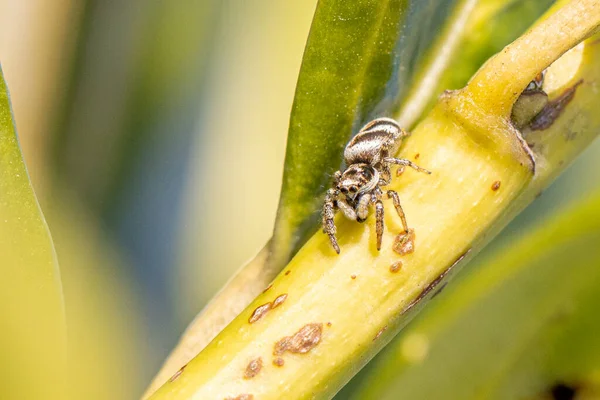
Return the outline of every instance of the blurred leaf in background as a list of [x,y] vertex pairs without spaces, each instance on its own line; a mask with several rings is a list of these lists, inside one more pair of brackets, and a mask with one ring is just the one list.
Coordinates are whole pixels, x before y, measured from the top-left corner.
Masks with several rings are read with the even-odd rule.
[[[39,183],[45,190],[42,199],[56,234],[60,258],[66,262],[64,281],[71,329],[77,333],[71,337],[81,361],[102,347],[104,357],[94,363],[96,382],[119,381],[127,365],[137,367],[128,370],[129,379],[108,397],[131,398],[131,389],[137,394],[175,341],[181,329],[174,310],[178,298],[171,292],[176,271],[176,228],[181,220],[177,212],[189,162],[189,151],[201,110],[201,92],[213,41],[210,36],[217,20],[215,2],[170,1],[141,1],[113,4],[101,1],[72,2],[65,0],[48,7],[44,2],[5,2],[1,4],[6,23],[2,25],[3,39],[13,36],[29,38],[18,42],[2,41],[2,58],[9,64],[12,80],[17,82],[18,113],[25,126],[24,142]],[[108,369],[120,347],[129,349],[120,354],[119,368]],[[32,80],[23,70],[33,70],[33,81],[44,92],[28,90]],[[87,291],[77,281],[95,282]],[[92,314],[106,318],[99,321],[88,317]]]
[[2,274],[0,293],[0,317],[2,324],[0,335],[0,356],[3,361],[0,370],[3,377],[0,386],[0,396],[7,398],[43,398],[58,399],[63,395],[65,374],[66,334],[63,294],[59,268],[51,236],[29,179],[28,173],[22,156],[12,115],[9,93],[0,69],[0,270]]
[[198,127],[198,140],[195,146],[184,214],[186,221],[181,237],[181,276],[176,289],[184,288],[184,300],[181,304],[183,320],[188,323],[241,264],[259,250],[271,236],[280,186],[289,116],[302,55],[316,1],[290,2],[286,3],[276,0],[245,1],[222,1],[222,13],[215,36],[216,44],[206,90],[205,117]]
[[218,7],[216,2],[172,1],[138,1],[118,3],[91,0],[86,2],[74,62],[52,141],[54,182],[68,187],[96,217],[129,259],[144,309],[143,315],[148,329],[148,346],[153,349],[147,373],[163,358],[181,327],[173,311],[177,300],[171,292],[175,275],[177,230],[182,218],[180,213],[192,147],[198,122],[202,117],[203,91]]

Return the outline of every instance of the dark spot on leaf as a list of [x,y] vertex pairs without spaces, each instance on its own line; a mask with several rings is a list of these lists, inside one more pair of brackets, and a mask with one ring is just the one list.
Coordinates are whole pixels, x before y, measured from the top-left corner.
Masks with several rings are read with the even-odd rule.
[[287,270],[284,275],[286,275],[286,276],[290,274],[291,270]]
[[283,367],[285,362],[283,358],[279,357],[278,357],[273,360],[273,364],[278,367]]
[[172,382],[179,378],[179,377],[183,372],[187,365],[188,364],[186,364],[177,371],[169,380],[169,382]]
[[381,329],[380,329],[373,339],[373,341],[377,340],[383,333],[384,332],[387,330],[387,326],[385,326]]
[[584,81],[580,80],[571,87],[564,90],[562,94],[555,99],[551,101],[544,107],[540,113],[535,116],[529,125],[532,130],[544,130],[549,128],[560,115],[565,108],[574,97],[576,90]]
[[558,383],[552,387],[550,392],[553,400],[570,400],[574,399],[577,391],[576,388],[566,385],[562,383]]
[[409,229],[408,232],[403,232],[396,236],[393,246],[393,250],[400,255],[404,255],[409,254],[414,252],[414,246],[415,234],[413,229]]
[[398,272],[401,268],[403,264],[402,265],[402,261],[396,261],[398,262],[394,262],[389,268],[390,272],[394,273]]
[[261,357],[259,357],[249,362],[247,366],[244,373],[244,379],[250,379],[254,377],[259,373],[262,368],[263,363]]
[[278,307],[279,306],[284,303],[287,298],[288,295],[287,294],[283,294],[274,299],[272,306],[273,309]]
[[321,339],[323,323],[309,323],[304,326],[297,332],[291,336],[284,337],[275,343],[273,353],[276,356],[284,354],[286,352],[303,354],[308,352],[318,345]]
[[420,155],[420,153],[416,153],[418,154],[415,154],[414,158],[415,160],[419,159]]
[[495,181],[492,185],[491,187],[492,191],[496,191],[500,188],[501,184],[501,182],[499,181]]

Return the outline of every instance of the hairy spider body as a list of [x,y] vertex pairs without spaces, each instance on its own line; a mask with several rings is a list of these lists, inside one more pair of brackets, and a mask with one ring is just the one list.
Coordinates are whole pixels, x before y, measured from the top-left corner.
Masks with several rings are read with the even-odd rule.
[[384,210],[382,200],[384,196],[392,200],[396,210],[401,219],[404,230],[408,231],[406,220],[398,195],[395,191],[389,190],[384,193],[380,187],[391,183],[391,176],[390,169],[392,165],[399,165],[398,175],[402,172],[405,166],[409,166],[420,172],[432,173],[405,159],[399,159],[392,157],[399,149],[402,138],[408,136],[407,132],[401,129],[394,120],[387,118],[379,118],[368,123],[353,137],[347,145],[344,152],[344,160],[346,168],[343,172],[337,171],[334,175],[333,187],[328,190],[325,198],[322,215],[323,232],[327,234],[334,249],[339,254],[340,250],[336,237],[336,230],[334,219],[336,211],[341,210],[347,218],[361,222],[365,221],[369,213],[369,207],[374,205],[376,214],[377,249],[380,250],[384,226]]

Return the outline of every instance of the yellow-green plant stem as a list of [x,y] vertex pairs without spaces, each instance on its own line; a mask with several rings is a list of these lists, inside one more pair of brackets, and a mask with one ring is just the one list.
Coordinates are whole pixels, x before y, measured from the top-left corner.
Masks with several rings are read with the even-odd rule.
[[[337,218],[341,255],[336,255],[325,235],[318,233],[310,239],[273,283],[269,290],[262,294],[194,359],[153,395],[152,399],[219,399],[247,394],[259,399],[329,398],[407,323],[412,313],[443,279],[455,271],[457,262],[475,253],[516,214],[519,208],[590,142],[598,130],[599,122],[592,109],[598,105],[592,81],[581,83],[572,101],[546,132],[544,148],[553,154],[531,153],[509,121],[504,105],[514,98],[513,91],[498,90],[494,85],[511,80],[527,82],[565,51],[587,37],[600,23],[600,18],[589,18],[600,5],[598,1],[583,1],[568,3],[547,21],[559,24],[574,24],[580,26],[572,36],[555,36],[556,27],[549,23],[541,23],[513,44],[513,51],[503,52],[481,69],[465,90],[447,94],[427,117],[416,128],[399,155],[408,158],[418,158],[420,165],[433,171],[431,177],[408,170],[389,187],[399,192],[410,225],[416,233],[414,253],[400,256],[392,250],[395,235],[402,229],[391,204],[386,204],[386,230],[381,251],[376,251],[373,217],[365,225]],[[322,329],[320,340],[305,354],[275,354],[277,342],[296,333],[309,324]],[[565,144],[565,136],[553,133],[563,131],[573,122],[564,117],[570,109],[577,109],[581,130],[570,143]],[[518,49],[532,51],[527,43],[544,42],[550,40],[563,41],[561,45],[545,46],[544,62],[520,53]],[[287,294],[285,302],[254,323],[248,323],[254,309]],[[597,61],[596,44],[588,42],[578,72],[590,72]],[[243,378],[248,364],[259,357],[263,360],[263,368],[252,379]],[[519,58],[524,61],[518,70],[502,69],[494,76],[492,66],[513,63]],[[496,101],[481,98],[487,84]],[[533,157],[541,163],[536,170],[540,177],[534,181]],[[390,266],[400,260],[403,264],[398,272],[390,272]],[[271,363],[277,357],[283,358],[284,366],[275,366]]]
[[276,271],[271,272],[265,270],[265,262],[268,257],[269,241],[260,252],[240,269],[192,322],[183,334],[178,344],[165,361],[159,372],[154,378],[142,398],[147,398],[169,379],[183,365],[193,358],[226,326],[269,284],[273,276],[276,276]]

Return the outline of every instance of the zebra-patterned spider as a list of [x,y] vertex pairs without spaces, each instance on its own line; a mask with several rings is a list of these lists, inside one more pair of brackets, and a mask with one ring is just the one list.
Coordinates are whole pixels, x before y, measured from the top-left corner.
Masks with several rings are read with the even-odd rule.
[[398,194],[394,190],[389,190],[384,193],[380,187],[390,184],[391,180],[390,166],[399,164],[398,175],[408,166],[420,172],[431,173],[408,160],[393,157],[399,148],[402,139],[409,134],[400,128],[394,120],[387,118],[378,118],[368,123],[350,140],[344,151],[344,159],[346,167],[344,171],[337,171],[334,175],[333,187],[328,190],[325,198],[322,215],[323,232],[327,234],[334,249],[339,254],[340,250],[336,237],[336,229],[334,221],[334,216],[337,210],[341,210],[347,218],[361,222],[366,220],[371,205],[375,205],[376,221],[377,249],[380,250],[384,226],[384,209],[382,199],[384,195],[392,200],[396,210],[401,219],[404,230],[408,232],[405,215],[401,206]]

